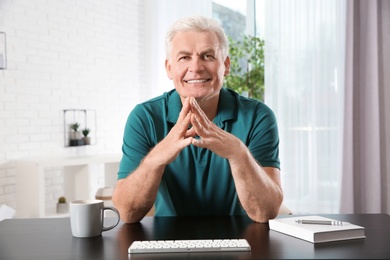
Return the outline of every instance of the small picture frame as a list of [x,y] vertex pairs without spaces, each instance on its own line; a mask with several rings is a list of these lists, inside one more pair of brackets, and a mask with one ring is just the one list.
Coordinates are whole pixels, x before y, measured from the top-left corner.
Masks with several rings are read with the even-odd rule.
[[6,69],[6,36],[4,32],[0,32],[0,69]]

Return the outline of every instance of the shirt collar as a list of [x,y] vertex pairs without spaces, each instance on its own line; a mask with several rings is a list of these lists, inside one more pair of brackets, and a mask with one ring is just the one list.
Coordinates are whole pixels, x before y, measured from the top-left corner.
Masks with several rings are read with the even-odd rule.
[[[234,94],[226,88],[222,88],[220,92],[219,102],[217,115],[214,119],[213,122],[217,124],[218,126],[222,126],[225,121],[231,120],[236,118],[237,105]],[[174,124],[176,123],[180,112],[182,108],[182,105],[180,97],[176,90],[172,90],[170,94],[168,101],[168,114],[167,121]]]

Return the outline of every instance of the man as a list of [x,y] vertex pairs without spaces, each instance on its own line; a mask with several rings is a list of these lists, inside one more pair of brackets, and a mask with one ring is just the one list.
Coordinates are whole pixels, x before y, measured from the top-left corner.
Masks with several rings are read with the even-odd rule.
[[166,41],[166,58],[165,66],[168,77],[173,81],[175,89],[158,97],[136,106],[130,114],[126,124],[122,149],[123,154],[118,175],[118,181],[113,194],[113,203],[120,212],[123,222],[132,223],[140,221],[155,204],[156,216],[211,215],[247,215],[256,222],[265,222],[276,216],[283,199],[279,170],[277,125],[273,112],[262,102],[239,96],[236,92],[223,88],[223,79],[229,72],[228,42],[223,30],[215,20],[196,16],[179,20],[168,31]]

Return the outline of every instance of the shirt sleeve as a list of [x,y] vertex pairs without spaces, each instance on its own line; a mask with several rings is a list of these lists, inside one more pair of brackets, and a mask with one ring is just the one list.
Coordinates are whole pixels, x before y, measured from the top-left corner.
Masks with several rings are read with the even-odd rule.
[[146,110],[141,106],[137,105],[132,111],[128,117],[125,127],[123,139],[122,150],[123,155],[119,166],[118,179],[122,179],[126,177],[137,168],[141,161],[146,155],[154,145],[152,141],[149,137],[148,133],[150,133],[150,122],[149,117]]
[[259,162],[261,166],[268,167],[275,167],[280,169],[279,150],[279,139],[278,128],[276,118],[272,110],[267,106],[263,103],[259,103],[256,109],[257,110],[255,119],[254,120],[253,131],[249,142],[248,147],[255,159]]

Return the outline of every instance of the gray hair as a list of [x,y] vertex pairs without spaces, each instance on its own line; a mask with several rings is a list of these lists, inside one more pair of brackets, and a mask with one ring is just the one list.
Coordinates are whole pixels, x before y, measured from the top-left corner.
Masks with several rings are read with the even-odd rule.
[[227,37],[223,29],[217,21],[213,19],[200,16],[192,16],[180,19],[171,26],[167,32],[166,37],[165,45],[166,49],[166,57],[169,61],[172,48],[172,42],[175,35],[180,32],[185,32],[192,31],[201,32],[210,31],[215,33],[219,41],[222,53],[223,60],[225,60],[228,55],[229,50],[229,46]]

